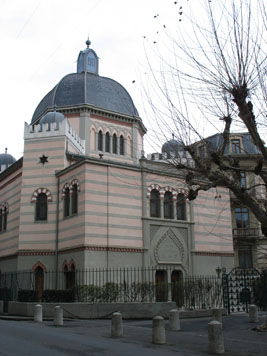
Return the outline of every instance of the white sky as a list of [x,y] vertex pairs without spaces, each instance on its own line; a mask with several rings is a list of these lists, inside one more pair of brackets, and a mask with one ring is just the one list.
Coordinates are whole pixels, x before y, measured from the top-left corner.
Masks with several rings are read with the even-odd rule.
[[142,101],[140,97],[141,84],[139,78],[145,71],[145,58],[143,44],[145,35],[151,44],[157,39],[158,23],[154,16],[159,14],[162,22],[177,18],[180,5],[186,5],[186,0],[179,0],[175,5],[173,0],[37,0],[0,0],[0,43],[1,47],[0,68],[1,127],[0,132],[0,154],[8,147],[8,152],[18,159],[23,155],[23,138],[24,122],[30,123],[34,110],[43,97],[54,87],[63,76],[76,71],[76,61],[80,50],[86,49],[85,42],[89,33],[91,45],[100,58],[99,75],[109,77],[121,83],[130,93],[144,122],[148,127],[142,106]]

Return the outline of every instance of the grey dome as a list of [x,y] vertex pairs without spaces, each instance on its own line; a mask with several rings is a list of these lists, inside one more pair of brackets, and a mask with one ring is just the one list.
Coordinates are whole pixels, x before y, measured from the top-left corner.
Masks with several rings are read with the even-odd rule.
[[59,109],[84,105],[88,105],[98,109],[102,109],[116,113],[132,116],[139,116],[138,112],[129,94],[124,87],[117,82],[109,78],[103,77],[93,73],[85,72],[80,73],[74,73],[67,75],[41,100],[34,113],[32,119],[31,124],[37,123],[40,118],[48,111],[52,111],[55,104]]
[[183,149],[183,145],[180,141],[173,139],[171,139],[163,144],[162,149],[162,153],[165,153],[170,154],[171,152],[175,152],[182,151]]
[[39,123],[42,124],[47,124],[56,123],[54,122],[58,123],[64,120],[65,118],[65,116],[61,113],[54,111],[53,112],[49,112],[44,115],[41,119]]
[[6,148],[6,152],[2,154],[0,154],[0,172],[1,172],[7,168],[11,165],[16,162],[16,159],[11,155],[7,153],[7,149]]

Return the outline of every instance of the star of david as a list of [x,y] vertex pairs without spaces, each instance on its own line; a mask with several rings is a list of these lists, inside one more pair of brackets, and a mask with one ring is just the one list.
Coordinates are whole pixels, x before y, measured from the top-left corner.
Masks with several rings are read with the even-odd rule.
[[40,159],[39,163],[43,163],[41,164],[45,165],[43,164],[48,163],[48,156],[45,156],[44,154],[40,157],[38,158]]

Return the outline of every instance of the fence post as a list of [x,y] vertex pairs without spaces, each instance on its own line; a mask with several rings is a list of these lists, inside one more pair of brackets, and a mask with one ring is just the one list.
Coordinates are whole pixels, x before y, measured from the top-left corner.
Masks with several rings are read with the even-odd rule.
[[112,314],[111,327],[111,337],[115,338],[118,337],[122,337],[123,335],[123,329],[122,318],[122,314],[118,312],[116,312]]
[[222,332],[222,324],[217,321],[213,321],[208,324],[208,352],[211,354],[216,355],[220,355],[224,354],[224,342]]
[[63,310],[60,306],[56,306],[54,310],[54,326],[63,326]]
[[43,319],[42,310],[42,305],[38,304],[34,306],[34,321],[37,322],[42,323]]
[[160,316],[157,316],[153,318],[152,323],[152,343],[157,344],[164,344],[166,343],[166,339],[164,323],[164,319]]
[[180,330],[180,326],[179,311],[176,309],[171,309],[169,313],[169,326],[170,330],[174,331],[178,331]]

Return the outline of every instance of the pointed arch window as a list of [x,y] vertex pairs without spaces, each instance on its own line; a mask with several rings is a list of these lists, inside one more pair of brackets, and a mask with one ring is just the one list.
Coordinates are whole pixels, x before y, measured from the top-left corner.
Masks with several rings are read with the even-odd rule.
[[69,187],[66,187],[65,190],[64,195],[65,193],[64,200],[64,217],[68,217],[70,214],[70,191]]
[[120,155],[124,155],[124,138],[122,134],[120,137]]
[[105,152],[110,152],[110,135],[108,131],[105,136]]
[[6,231],[7,229],[7,216],[8,210],[6,206],[4,207],[3,222],[3,231]]
[[36,204],[36,209],[35,220],[38,221],[46,221],[47,219],[47,195],[44,193],[39,193],[37,197]]
[[171,219],[173,219],[173,201],[172,192],[168,191],[164,194],[164,218]]
[[150,199],[150,216],[153,217],[160,217],[160,194],[158,190],[157,189],[153,189],[151,192]]
[[72,187],[72,195],[71,208],[71,212],[72,214],[76,214],[78,211],[78,188],[77,184],[74,184]]
[[184,194],[180,193],[179,193],[177,197],[177,204],[176,202],[177,210],[177,219],[180,220],[186,220],[186,203]]
[[103,134],[101,130],[98,132],[98,149],[99,151],[103,151]]
[[114,132],[113,137],[112,143],[113,149],[113,153],[116,154],[117,154],[117,136]]

